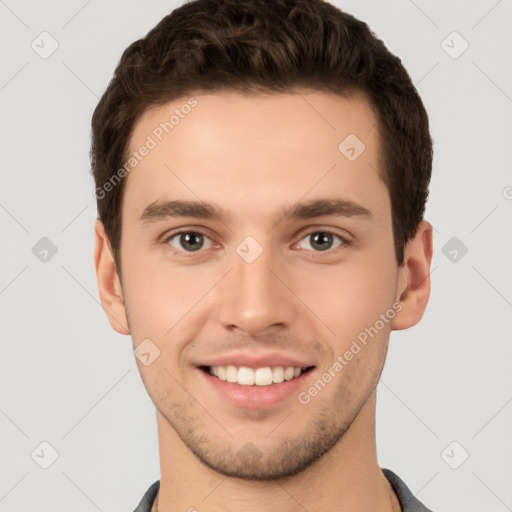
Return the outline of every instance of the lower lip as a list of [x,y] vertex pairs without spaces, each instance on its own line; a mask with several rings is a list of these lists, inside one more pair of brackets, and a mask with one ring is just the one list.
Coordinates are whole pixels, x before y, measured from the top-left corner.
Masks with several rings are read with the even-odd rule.
[[313,367],[312,369],[291,380],[265,386],[246,386],[221,380],[218,378],[198,368],[198,370],[206,380],[221,396],[225,400],[232,405],[239,408],[260,409],[272,407],[287,399],[291,396],[297,396],[301,389],[305,389],[305,381],[314,371]]

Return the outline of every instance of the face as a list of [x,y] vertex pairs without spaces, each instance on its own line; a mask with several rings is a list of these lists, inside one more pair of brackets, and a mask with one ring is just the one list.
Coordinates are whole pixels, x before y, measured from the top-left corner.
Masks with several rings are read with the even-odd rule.
[[[374,391],[383,367],[394,316],[399,312],[397,289],[399,273],[394,252],[389,194],[380,177],[379,148],[375,114],[362,96],[346,98],[327,93],[307,92],[300,94],[245,95],[234,93],[195,95],[146,112],[135,127],[129,150],[152,146],[127,178],[122,211],[121,261],[124,305],[134,346],[148,347],[147,365],[138,363],[144,385],[166,424],[204,464],[224,474],[254,480],[297,474],[336,445]],[[175,114],[172,128],[164,124]]]

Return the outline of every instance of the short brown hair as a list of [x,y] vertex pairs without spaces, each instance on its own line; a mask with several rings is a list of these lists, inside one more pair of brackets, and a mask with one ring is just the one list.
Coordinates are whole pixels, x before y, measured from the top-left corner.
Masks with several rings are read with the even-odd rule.
[[121,211],[125,178],[106,193],[103,187],[126,162],[131,135],[137,122],[146,109],[198,92],[235,91],[245,93],[272,92],[292,92],[299,87],[345,95],[355,91],[364,93],[376,113],[381,152],[381,177],[390,194],[395,252],[398,265],[403,265],[405,245],[415,234],[424,214],[431,174],[433,153],[427,114],[415,87],[399,58],[392,54],[364,23],[323,0],[194,0],[183,5],[162,19],[145,37],[134,42],[125,50],[111,80],[92,117],[91,165],[97,189],[102,191],[102,197],[97,196],[98,218],[103,222],[120,273]]

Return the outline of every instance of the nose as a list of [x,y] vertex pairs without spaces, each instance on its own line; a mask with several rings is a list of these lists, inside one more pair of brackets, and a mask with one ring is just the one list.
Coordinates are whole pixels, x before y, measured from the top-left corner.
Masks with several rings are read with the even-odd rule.
[[220,284],[217,291],[218,307],[218,319],[222,326],[231,331],[235,331],[255,338],[264,335],[266,331],[289,328],[297,318],[298,301],[290,289],[290,278],[270,250],[264,250],[257,259],[250,263],[246,261],[236,253],[233,254],[233,268],[226,278]]

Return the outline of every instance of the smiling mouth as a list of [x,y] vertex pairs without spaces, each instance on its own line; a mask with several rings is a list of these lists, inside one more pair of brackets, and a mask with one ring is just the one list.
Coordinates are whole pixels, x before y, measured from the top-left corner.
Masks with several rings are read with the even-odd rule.
[[313,369],[315,366],[304,367],[282,366],[251,368],[242,366],[238,367],[234,365],[228,365],[224,366],[201,366],[200,369],[212,376],[220,380],[245,386],[267,386],[293,380],[298,378],[305,373]]

